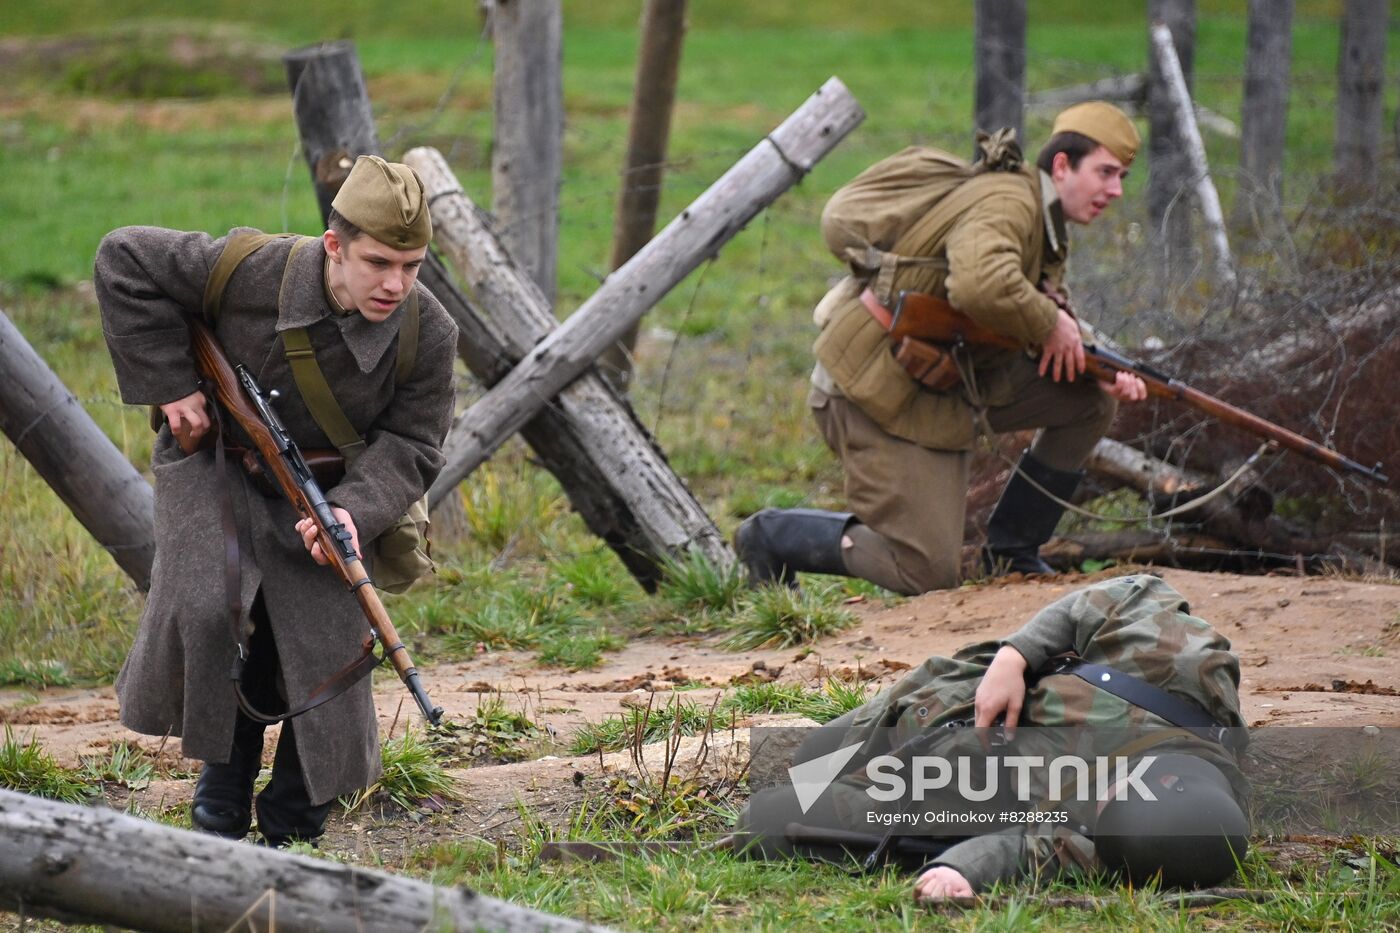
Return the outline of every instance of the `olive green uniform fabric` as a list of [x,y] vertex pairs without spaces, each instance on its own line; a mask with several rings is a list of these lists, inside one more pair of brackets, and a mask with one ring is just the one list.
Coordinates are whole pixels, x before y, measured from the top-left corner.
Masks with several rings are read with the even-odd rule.
[[[905,289],[942,295],[973,320],[1033,347],[1044,341],[1056,325],[1057,305],[1037,288],[1042,278],[1060,286],[1069,243],[1051,181],[1032,166],[974,175],[932,208],[923,220],[891,245],[888,232],[862,218],[824,215],[823,232],[839,229],[854,243],[869,242],[905,257],[892,272],[857,268],[826,294],[813,315],[822,330],[814,348],[818,361],[808,402],[826,441],[843,463],[848,504],[865,528],[853,526],[845,561],[850,572],[898,592],[911,594],[957,585],[970,451],[976,436],[973,401],[966,386],[938,393],[918,385],[893,359],[887,334],[859,299],[868,283],[888,308]],[[973,350],[971,379],[994,432],[1043,427],[1031,450],[1043,464],[1066,472],[1078,469],[1111,424],[1117,403],[1091,379],[1059,384],[1038,376],[1035,362],[1023,352],[985,348]],[[933,159],[916,148],[893,158]]]
[[[237,651],[225,607],[220,482],[230,491],[240,538],[243,625],[261,588],[281,662],[288,703],[297,706],[323,681],[358,656],[369,627],[357,603],[333,571],[313,563],[294,527],[298,516],[284,499],[267,499],[254,490],[232,457],[220,479],[211,449],[185,456],[165,425],[156,438],[152,460],[155,477],[156,549],[152,584],[136,639],[117,682],[123,724],[144,734],[181,736],[186,756],[216,763],[228,760],[237,705],[229,674]],[[438,302],[419,285],[419,345],[411,373],[395,386],[398,334],[405,307],[377,325],[357,313],[335,316],[326,291],[324,246],[312,240],[287,263],[294,239],[274,241],[240,264],[228,283],[215,331],[230,361],[247,365],[263,388],[280,392],[276,411],[290,433],[303,447],[332,447],[301,400],[278,333],[304,326],[338,402],[368,446],[326,498],[352,514],[363,549],[425,492],[444,464],[441,448],[452,414],[456,327]],[[185,397],[200,387],[185,321],[202,307],[203,291],[226,238],[148,227],[130,227],[108,234],[96,256],[95,279],[102,320],[124,402],[161,405]],[[372,783],[381,767],[370,681],[365,678],[335,699],[297,719],[295,736],[311,799],[317,804]]]
[[[973,722],[976,689],[998,649],[1009,644],[1026,657],[1029,672],[1045,669],[1047,659],[1071,651],[1088,662],[1110,666],[1198,705],[1222,725],[1244,729],[1238,698],[1239,665],[1228,640],[1203,620],[1192,615],[1185,597],[1160,579],[1146,574],[1115,578],[1072,593],[1046,607],[1010,638],[968,646],[949,658],[933,657],[855,712],[842,745],[879,742],[895,748],[914,736]],[[1102,744],[1119,749],[1147,732],[1173,736],[1172,740],[1152,746],[1152,752],[1186,751],[1217,765],[1230,780],[1238,800],[1247,800],[1248,789],[1232,754],[1216,744],[1172,728],[1168,722],[1071,674],[1041,676],[1029,686],[1017,728],[1088,725]],[[994,882],[1031,874],[1098,870],[1092,841],[1072,826],[1031,826],[1004,833],[970,838],[953,846],[934,861],[962,872],[975,890],[984,890]],[[846,777],[833,784],[834,805],[852,812],[869,808],[864,774]],[[949,732],[975,744],[971,729]],[[873,733],[880,726],[893,732]],[[950,754],[942,744],[937,754]]]

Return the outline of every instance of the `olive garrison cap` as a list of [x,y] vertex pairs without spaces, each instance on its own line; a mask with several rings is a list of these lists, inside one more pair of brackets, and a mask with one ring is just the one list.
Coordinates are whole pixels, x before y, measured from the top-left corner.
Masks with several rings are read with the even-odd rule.
[[1107,149],[1126,166],[1131,164],[1140,146],[1141,140],[1138,132],[1133,123],[1123,111],[1111,104],[1101,101],[1091,101],[1069,107],[1057,116],[1052,127],[1051,136],[1064,132],[1075,132],[1090,138]]
[[388,162],[375,155],[360,155],[332,203],[332,207],[344,218],[377,241],[396,249],[414,249],[426,246],[432,238],[431,219],[422,183],[416,173],[406,165]]

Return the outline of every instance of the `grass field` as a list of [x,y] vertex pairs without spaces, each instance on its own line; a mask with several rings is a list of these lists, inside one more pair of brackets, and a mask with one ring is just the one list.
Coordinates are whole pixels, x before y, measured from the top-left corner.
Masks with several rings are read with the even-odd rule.
[[[143,413],[120,405],[88,279],[99,238],[117,225],[152,224],[220,233],[237,224],[319,233],[315,204],[281,79],[280,52],[319,39],[353,37],[360,52],[387,155],[421,144],[441,148],[476,201],[490,203],[491,57],[472,4],[436,1],[394,9],[356,0],[325,7],[247,0],[191,4],[167,0],[73,0],[67,3],[6,5],[0,34],[0,305],[123,452],[144,469],[151,444]],[[821,245],[816,223],[825,197],[868,163],[912,141],[970,149],[973,34],[970,5],[903,0],[860,8],[828,0],[692,3],[660,217],[667,221],[832,74],[842,77],[868,112],[867,122],[801,183],[663,301],[647,320],[634,404],[676,467],[725,531],[763,505],[839,504],[840,473],[809,425],[803,402],[811,339],[810,310],[840,268]],[[569,510],[557,484],[514,442],[462,487],[470,534],[438,545],[441,575],[389,606],[423,658],[448,659],[481,643],[535,649],[552,662],[583,667],[629,634],[755,629],[763,607],[723,596],[723,580],[646,596]],[[826,869],[757,867],[705,859],[657,869],[629,861],[563,878],[520,862],[502,866],[465,847],[399,866],[554,910],[627,925],[642,911],[659,926],[781,929],[841,923],[901,930],[923,922],[894,878],[848,880]],[[142,599],[8,442],[0,447],[0,686],[110,682],[133,636]],[[559,255],[559,311],[563,317],[591,293],[606,269],[630,101],[638,3],[566,3],[565,94],[568,114]],[[1146,68],[1145,5],[1067,1],[1031,9],[1028,86],[1032,92]],[[1331,162],[1339,2],[1297,2],[1284,212],[1294,218],[1316,195]],[[1222,926],[1373,929],[1398,917],[1368,893],[1396,886],[1386,874],[1369,882],[1327,873],[1275,907],[1232,907],[1210,922]],[[1131,318],[1146,167],[1137,168],[1111,216],[1076,240],[1076,272],[1123,289],[1122,321]],[[1200,2],[1195,93],[1203,105],[1238,120],[1246,26],[1241,3]],[[1057,928],[1085,924],[1095,913],[1043,911],[1021,894],[1003,909],[954,917],[961,928]],[[1101,927],[1185,927],[1197,918],[1131,895],[1115,895],[1098,918]],[[1228,215],[1239,155],[1234,140],[1206,136]],[[1395,160],[1396,82],[1386,85],[1386,159]],[[191,37],[196,62],[171,65],[171,35]],[[1026,123],[1032,146],[1044,137],[1052,114],[1032,111]],[[788,889],[795,903],[757,905],[753,891]],[[830,590],[829,605],[855,586]],[[1392,25],[1390,62],[1400,48]]]

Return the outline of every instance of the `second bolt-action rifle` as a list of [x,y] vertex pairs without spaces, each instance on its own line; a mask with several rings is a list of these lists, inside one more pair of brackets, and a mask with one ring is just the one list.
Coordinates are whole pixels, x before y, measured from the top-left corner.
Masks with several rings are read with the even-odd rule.
[[[1379,463],[1369,468],[1334,450],[1190,386],[1145,364],[1131,360],[1103,347],[1085,345],[1085,372],[1094,378],[1111,382],[1119,371],[1132,373],[1143,380],[1150,396],[1175,400],[1332,468],[1353,472],[1383,485],[1389,482]],[[906,291],[901,294],[894,310],[889,333],[897,345],[902,338],[911,338],[945,346],[989,346],[1022,350],[1020,342],[978,324],[935,295]]]
[[384,652],[430,725],[441,722],[443,709],[433,705],[421,683],[420,678],[353,545],[349,531],[338,521],[297,445],[282,424],[273,407],[277,392],[264,393],[244,365],[232,366],[206,324],[194,318],[190,322],[195,360],[218,401],[250,438],[273,483],[301,517],[311,518],[317,527],[320,546],[331,565],[356,598]]

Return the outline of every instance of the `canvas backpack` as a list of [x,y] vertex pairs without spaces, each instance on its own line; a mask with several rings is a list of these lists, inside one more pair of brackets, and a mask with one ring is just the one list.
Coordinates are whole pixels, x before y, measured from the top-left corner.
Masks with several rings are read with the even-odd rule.
[[934,147],[911,146],[873,165],[835,193],[822,211],[821,232],[829,250],[889,308],[896,299],[896,277],[907,279],[906,271],[914,273],[915,291],[938,291],[948,267],[939,247],[956,219],[970,206],[977,193],[962,186],[968,180],[987,171],[1015,172],[1021,168],[1022,157],[1012,129],[1002,129],[993,134],[978,133],[979,158],[975,163]]

